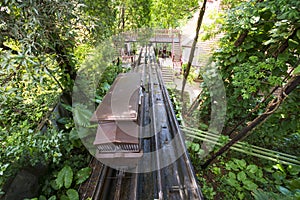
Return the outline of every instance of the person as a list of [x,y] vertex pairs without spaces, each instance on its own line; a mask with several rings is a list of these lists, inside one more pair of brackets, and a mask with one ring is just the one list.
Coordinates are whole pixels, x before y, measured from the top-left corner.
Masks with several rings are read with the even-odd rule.
[[166,58],[167,48],[166,50],[166,45],[164,45],[163,48],[163,54],[162,58]]

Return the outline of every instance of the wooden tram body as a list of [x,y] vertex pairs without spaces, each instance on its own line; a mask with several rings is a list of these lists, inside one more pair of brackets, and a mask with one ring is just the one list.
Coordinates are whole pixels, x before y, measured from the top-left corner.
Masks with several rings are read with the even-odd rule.
[[117,167],[128,166],[136,166],[139,159],[143,154],[141,150],[139,136],[140,130],[139,122],[140,124],[139,114],[142,100],[141,81],[141,73],[133,73],[120,74],[115,80],[110,89],[103,99],[103,100],[97,108],[91,120],[98,123],[97,133],[93,144],[97,147],[96,158],[105,164],[113,165]]

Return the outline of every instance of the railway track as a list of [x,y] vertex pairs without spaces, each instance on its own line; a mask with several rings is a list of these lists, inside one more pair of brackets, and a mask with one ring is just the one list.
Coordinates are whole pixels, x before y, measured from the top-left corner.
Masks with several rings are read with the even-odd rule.
[[81,195],[81,199],[91,198],[96,200],[103,199],[113,200],[126,199],[134,200],[139,199],[147,200],[160,199],[158,200],[167,199],[177,200],[184,199],[204,199],[196,181],[191,163],[185,148],[184,140],[180,132],[180,129],[173,110],[171,102],[163,82],[160,67],[156,62],[155,56],[153,48],[148,46],[141,49],[137,64],[132,71],[141,73],[142,85],[144,91],[142,100],[143,102],[140,113],[141,124],[140,129],[141,136],[140,141],[140,145],[143,151],[143,157],[136,168],[129,171],[122,169],[117,170],[105,166],[95,159],[92,160],[90,164],[93,170],[91,178],[80,187],[79,192]]

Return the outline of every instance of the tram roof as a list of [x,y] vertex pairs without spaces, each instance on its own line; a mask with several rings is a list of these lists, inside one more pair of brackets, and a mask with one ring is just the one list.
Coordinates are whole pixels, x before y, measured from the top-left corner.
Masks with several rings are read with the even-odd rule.
[[137,120],[138,115],[139,93],[140,88],[141,74],[139,73],[129,72],[131,73],[125,73],[118,75],[114,82],[100,104],[97,108],[91,120],[95,122],[111,120]]

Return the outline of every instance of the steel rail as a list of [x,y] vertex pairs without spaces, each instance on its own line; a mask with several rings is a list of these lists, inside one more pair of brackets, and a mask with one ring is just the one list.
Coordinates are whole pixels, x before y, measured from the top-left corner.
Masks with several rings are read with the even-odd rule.
[[187,172],[190,178],[190,180],[195,191],[194,198],[197,199],[204,199],[203,195],[198,186],[197,183],[194,170],[192,165],[185,145],[185,141],[183,137],[175,114],[171,100],[169,96],[163,80],[162,75],[161,73],[158,73],[158,79],[159,79],[162,90],[163,95],[165,102],[166,111],[167,111],[170,122],[172,128],[174,128],[173,133],[174,134],[178,134],[180,142],[181,147],[184,148],[183,155],[184,162],[187,168],[186,172]]
[[101,164],[94,158],[92,158],[89,164],[89,165],[92,169],[92,173],[90,178],[85,183],[81,184],[78,190],[81,194],[82,200],[89,198],[93,198],[96,196],[97,192],[97,186],[98,188],[100,178],[105,167],[105,166]]
[[[158,192],[158,199],[161,200],[163,199],[163,192],[162,181],[161,183],[162,178],[160,168],[160,162],[159,157],[160,157],[158,149],[159,149],[159,139],[157,133],[158,135],[158,130],[156,126],[156,114],[155,107],[156,106],[152,106],[152,121],[153,119],[152,128],[155,135],[155,146],[156,160],[157,170],[156,172],[158,188],[157,194]],[[149,75],[151,96],[150,100],[151,100],[152,105],[154,105],[155,101],[154,90],[153,76],[154,72],[153,72],[151,64],[150,65],[148,68],[149,70]]]
[[[180,175],[180,171],[178,168],[178,164],[177,166],[178,161],[177,161],[173,163],[165,170],[172,170],[176,181],[172,182],[172,186],[170,187],[169,185],[169,189],[167,194],[168,198],[173,199],[187,199],[187,195],[185,195],[184,186],[185,185],[181,180]],[[163,100],[164,104],[164,109],[166,116],[169,120],[165,128],[169,127],[168,135],[172,138],[176,137],[175,136],[174,129],[174,123],[171,122],[173,121],[169,119],[168,110],[168,106],[165,105],[166,100],[166,96],[164,95],[163,88],[165,87],[163,82],[161,81],[160,76],[161,74],[160,67],[161,66],[156,63],[155,62],[156,66],[155,71],[156,71],[158,83]],[[175,154],[170,154],[167,156],[169,156],[171,160],[177,160]]]
[[101,173],[101,176],[100,176],[96,186],[95,194],[92,199],[93,199],[97,200],[102,198],[100,197],[106,194],[102,191],[106,191],[103,188],[106,186],[107,182],[106,177],[110,174],[112,169],[106,166],[104,166],[104,168]]

